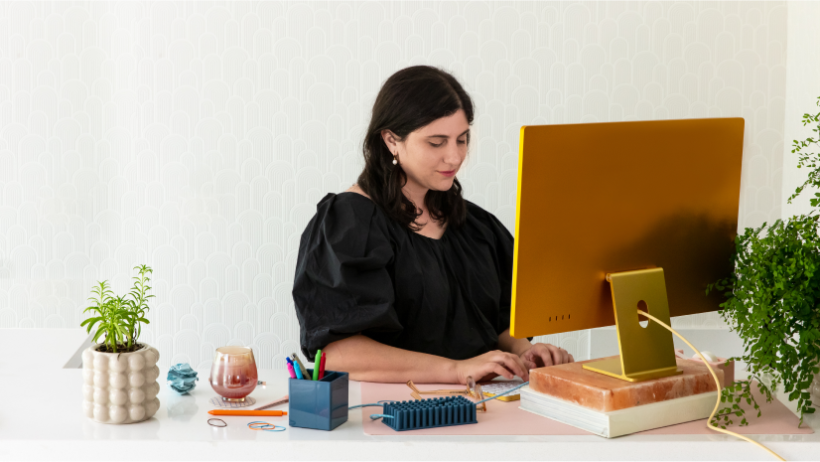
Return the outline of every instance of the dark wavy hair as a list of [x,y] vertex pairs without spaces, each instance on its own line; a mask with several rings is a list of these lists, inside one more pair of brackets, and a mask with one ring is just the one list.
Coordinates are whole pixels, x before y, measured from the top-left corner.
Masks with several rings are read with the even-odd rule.
[[[394,166],[392,154],[382,138],[381,132],[386,129],[392,131],[401,141],[405,140],[408,134],[440,118],[452,115],[460,109],[464,110],[468,123],[472,124],[474,117],[472,101],[457,80],[447,72],[428,66],[413,66],[398,71],[388,78],[377,95],[363,147],[365,166],[358,179],[358,186],[394,220],[414,231],[422,228],[415,221],[422,213],[402,192],[402,188],[406,183],[407,177],[400,164]],[[455,179],[451,188],[447,191],[429,190],[425,197],[425,204],[431,217],[443,224],[460,227],[466,217],[466,206],[459,181]],[[467,140],[469,146],[469,133]]]

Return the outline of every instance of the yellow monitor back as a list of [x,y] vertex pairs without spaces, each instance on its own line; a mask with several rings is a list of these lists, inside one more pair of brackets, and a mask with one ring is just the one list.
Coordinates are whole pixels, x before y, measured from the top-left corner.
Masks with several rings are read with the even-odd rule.
[[663,267],[671,317],[719,310],[720,294],[705,295],[706,285],[731,273],[730,258],[737,229],[744,122],[742,118],[699,119],[533,126],[521,127],[513,276],[511,334],[518,338],[615,325],[612,299],[606,273]]

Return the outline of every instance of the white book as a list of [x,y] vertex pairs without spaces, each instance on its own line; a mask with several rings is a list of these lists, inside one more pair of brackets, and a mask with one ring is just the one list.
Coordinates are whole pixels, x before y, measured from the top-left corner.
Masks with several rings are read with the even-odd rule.
[[579,428],[604,437],[610,438],[689,421],[708,418],[714,408],[717,398],[717,391],[704,393],[613,411],[603,412],[590,409],[534,391],[528,385],[521,388],[521,409]]

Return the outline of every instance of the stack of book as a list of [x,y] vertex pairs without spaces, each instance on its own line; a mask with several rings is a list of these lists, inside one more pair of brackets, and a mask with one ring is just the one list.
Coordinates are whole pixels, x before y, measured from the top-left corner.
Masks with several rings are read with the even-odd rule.
[[[601,436],[609,438],[689,421],[707,418],[714,408],[718,391],[713,378],[703,363],[684,359],[677,359],[678,368],[684,372],[678,375],[639,382],[628,382],[584,369],[581,362],[530,370],[530,384],[521,389],[521,408],[528,411],[580,428]],[[716,371],[722,381],[722,370]]]

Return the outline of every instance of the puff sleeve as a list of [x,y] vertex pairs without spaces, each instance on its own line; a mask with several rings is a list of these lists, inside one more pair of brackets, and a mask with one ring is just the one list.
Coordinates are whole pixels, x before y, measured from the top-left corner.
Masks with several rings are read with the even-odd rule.
[[354,193],[336,195],[329,194],[318,204],[316,215],[311,219],[301,237],[292,294],[300,327],[300,341],[303,354],[311,360],[317,350],[328,344],[360,333],[380,342],[389,343],[399,336],[403,329],[394,307],[395,294],[390,270],[393,260],[393,252],[385,219],[378,212],[374,203],[367,198]]

